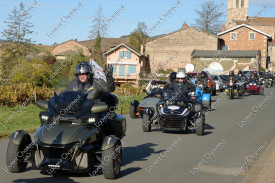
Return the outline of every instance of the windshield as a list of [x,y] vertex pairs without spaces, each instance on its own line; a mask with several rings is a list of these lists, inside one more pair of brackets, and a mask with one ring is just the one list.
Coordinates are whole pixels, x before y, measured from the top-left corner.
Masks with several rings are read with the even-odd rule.
[[213,76],[213,80],[218,80],[218,76]]
[[166,90],[164,93],[164,100],[176,102],[188,101],[188,94],[185,88],[180,85],[182,84],[178,84],[176,85],[170,85]]

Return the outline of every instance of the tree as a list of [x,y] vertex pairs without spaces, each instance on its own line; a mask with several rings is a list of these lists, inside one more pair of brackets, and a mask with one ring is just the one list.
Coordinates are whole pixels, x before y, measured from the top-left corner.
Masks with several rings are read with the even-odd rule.
[[201,5],[201,10],[195,10],[198,15],[199,15],[199,19],[196,19],[196,28],[200,29],[200,30],[214,34],[216,34],[220,31],[222,23],[220,20],[220,19],[224,14],[221,10],[222,6],[224,6],[224,3],[220,4],[217,4],[213,1],[207,1],[202,4]]
[[105,62],[102,56],[101,46],[101,42],[102,38],[101,38],[100,34],[98,34],[96,40],[94,48],[93,57],[92,56],[93,60],[94,60],[103,68],[106,63]]
[[31,43],[31,39],[30,38],[26,38],[26,36],[34,32],[29,29],[34,26],[33,25],[33,24],[27,21],[31,18],[30,12],[27,10],[25,8],[24,4],[21,2],[19,6],[19,10],[16,6],[15,8],[12,12],[4,23],[6,23],[8,28],[3,30],[2,32],[2,36],[6,38],[8,41],[12,42]]
[[103,14],[103,10],[101,6],[102,5],[100,5],[97,11],[95,18],[92,20],[93,24],[91,31],[89,31],[90,35],[89,37],[90,39],[94,39],[98,37],[98,33],[100,36],[100,37],[104,37],[107,33],[108,30],[105,23],[104,22],[105,18]]
[[34,26],[27,20],[31,18],[29,11],[25,9],[24,5],[21,1],[19,8],[15,7],[15,8],[9,16],[5,22],[8,28],[2,31],[2,36],[8,41],[2,47],[2,53],[0,57],[1,62],[2,70],[1,74],[2,78],[6,78],[10,76],[17,67],[14,67],[20,65],[24,61],[28,61],[27,57],[38,50],[31,44],[31,39],[25,37],[33,32],[29,29]]
[[104,19],[105,19],[103,15],[103,11],[101,6],[100,4],[98,11],[97,10],[96,16],[93,20],[94,25],[92,26],[92,30],[89,32],[90,34],[89,38],[92,39],[96,39],[93,52],[92,54],[94,55],[92,57],[102,68],[105,64],[104,60],[102,56],[101,46],[101,42],[102,38],[106,35],[107,29],[105,22],[104,24]]
[[129,39],[129,45],[134,48],[138,50],[140,50],[141,45],[145,43],[148,39],[149,37],[146,32],[147,28],[146,24],[144,22],[140,22],[137,24],[137,28],[130,34]]

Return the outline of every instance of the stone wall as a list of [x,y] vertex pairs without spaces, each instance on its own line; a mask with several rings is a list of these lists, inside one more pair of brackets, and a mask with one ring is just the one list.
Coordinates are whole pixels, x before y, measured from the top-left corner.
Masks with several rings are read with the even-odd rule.
[[169,69],[173,69],[174,71],[178,71],[178,68],[185,68],[185,66],[191,62],[191,54],[194,49],[201,50],[217,50],[218,46],[218,38],[213,35],[199,31],[196,29],[188,27],[161,37],[149,42],[145,46],[145,55],[149,55],[150,68],[153,73],[163,68],[165,70]]

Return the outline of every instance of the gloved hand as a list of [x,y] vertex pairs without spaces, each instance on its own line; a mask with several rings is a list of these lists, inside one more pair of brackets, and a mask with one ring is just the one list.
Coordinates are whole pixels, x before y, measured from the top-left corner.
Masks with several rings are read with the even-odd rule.
[[112,65],[108,65],[108,68],[107,65],[105,65],[105,69],[104,73],[107,79],[108,78],[112,78],[113,74],[113,69]]

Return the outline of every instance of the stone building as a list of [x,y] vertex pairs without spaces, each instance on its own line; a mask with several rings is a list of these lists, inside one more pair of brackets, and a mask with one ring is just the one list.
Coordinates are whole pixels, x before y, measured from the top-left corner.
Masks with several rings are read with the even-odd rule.
[[[168,69],[172,69],[177,72],[179,68],[185,68],[185,66],[191,62],[191,54],[194,49],[205,50],[215,50],[220,49],[218,37],[214,35],[198,30],[192,27],[188,27],[185,23],[181,29],[171,33],[156,38],[148,42],[144,45],[145,53],[149,58],[151,71],[153,73],[161,69],[167,70]],[[143,45],[141,49],[143,51]]]
[[87,56],[91,56],[91,54],[88,48],[84,46],[73,40],[69,40],[67,41],[62,43],[54,46],[54,49],[52,51],[52,55],[56,56],[56,60],[58,61],[62,60],[66,60],[65,59],[68,54],[72,54],[74,52],[78,51],[78,49],[84,50],[83,51],[84,55]]

